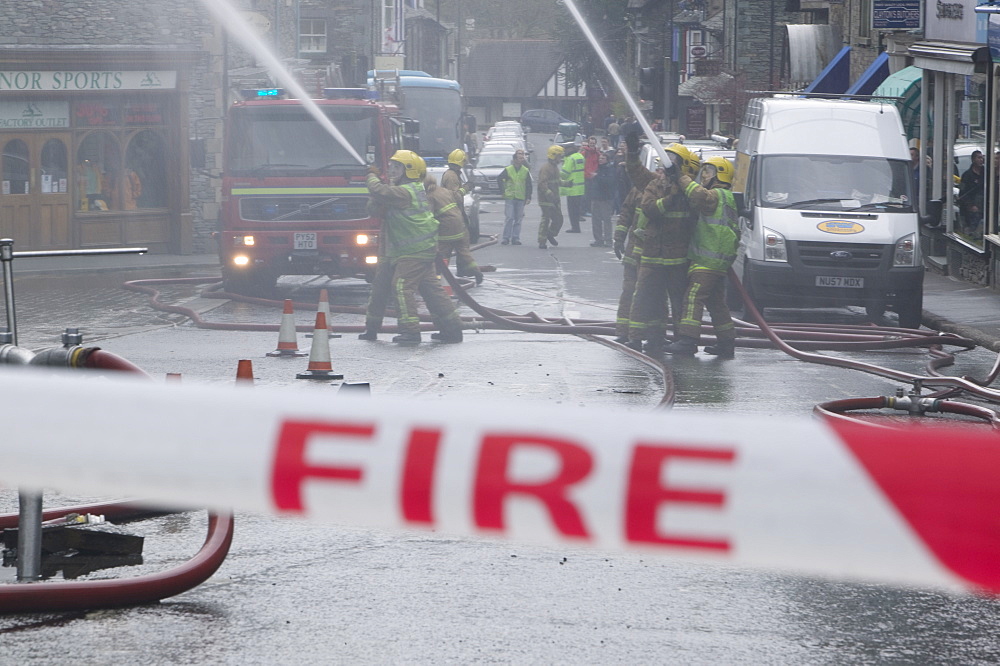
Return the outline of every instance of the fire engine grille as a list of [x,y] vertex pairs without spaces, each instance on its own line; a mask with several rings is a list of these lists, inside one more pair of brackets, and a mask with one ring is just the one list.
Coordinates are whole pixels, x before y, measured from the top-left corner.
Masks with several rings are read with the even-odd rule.
[[244,197],[240,202],[240,215],[242,219],[250,221],[329,221],[365,219],[369,216],[367,212],[368,196],[342,196],[340,197]]
[[799,259],[804,266],[819,268],[846,268],[873,269],[879,267],[884,257],[889,250],[889,246],[878,244],[855,244],[800,241],[796,245]]

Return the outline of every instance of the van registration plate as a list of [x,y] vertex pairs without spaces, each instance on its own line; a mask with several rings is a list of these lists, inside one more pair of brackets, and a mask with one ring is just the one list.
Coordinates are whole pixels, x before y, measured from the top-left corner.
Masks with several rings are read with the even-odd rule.
[[316,238],[317,234],[313,232],[308,233],[294,233],[294,237],[293,241],[295,250],[312,250],[317,248]]
[[864,278],[860,277],[823,276],[816,276],[815,283],[817,287],[855,288],[864,288]]

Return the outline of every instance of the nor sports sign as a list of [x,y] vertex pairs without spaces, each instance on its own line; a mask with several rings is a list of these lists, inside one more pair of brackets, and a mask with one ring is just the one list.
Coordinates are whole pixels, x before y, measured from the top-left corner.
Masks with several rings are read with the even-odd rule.
[[979,592],[1000,593],[1000,448],[997,435],[968,429],[924,426],[900,430],[844,423],[690,413],[641,413],[558,406],[335,396],[257,388],[252,390],[65,376],[13,369],[0,372],[0,391],[5,397],[4,437],[0,438],[0,482],[7,488],[52,488],[71,493],[130,495],[173,506],[226,508],[372,527],[438,532],[651,553],[809,574]]

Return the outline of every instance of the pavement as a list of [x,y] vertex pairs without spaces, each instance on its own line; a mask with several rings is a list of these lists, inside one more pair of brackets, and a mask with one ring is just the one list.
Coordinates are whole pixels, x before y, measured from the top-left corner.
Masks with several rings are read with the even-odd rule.
[[[923,324],[929,328],[963,336],[992,351],[1000,351],[1000,294],[988,287],[979,286],[928,270],[925,272]],[[107,271],[204,267],[206,273],[219,273],[218,254],[175,255],[171,254],[87,254],[63,256],[24,257],[15,255],[11,264],[15,277],[21,274],[82,271]]]

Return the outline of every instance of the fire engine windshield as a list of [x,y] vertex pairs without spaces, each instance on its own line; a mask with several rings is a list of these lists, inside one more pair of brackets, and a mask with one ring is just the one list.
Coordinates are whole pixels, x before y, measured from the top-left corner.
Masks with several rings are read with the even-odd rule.
[[[253,176],[299,176],[344,168],[358,170],[358,163],[302,106],[288,105],[234,108],[227,127],[229,163],[227,171],[232,175]],[[379,161],[376,116],[374,109],[325,106],[321,108],[356,151],[363,156],[367,155],[374,161]]]
[[840,211],[863,210],[884,210],[888,212],[911,212],[911,171],[907,161],[872,157],[853,157],[821,155],[775,155],[762,157],[759,197],[764,207]]

